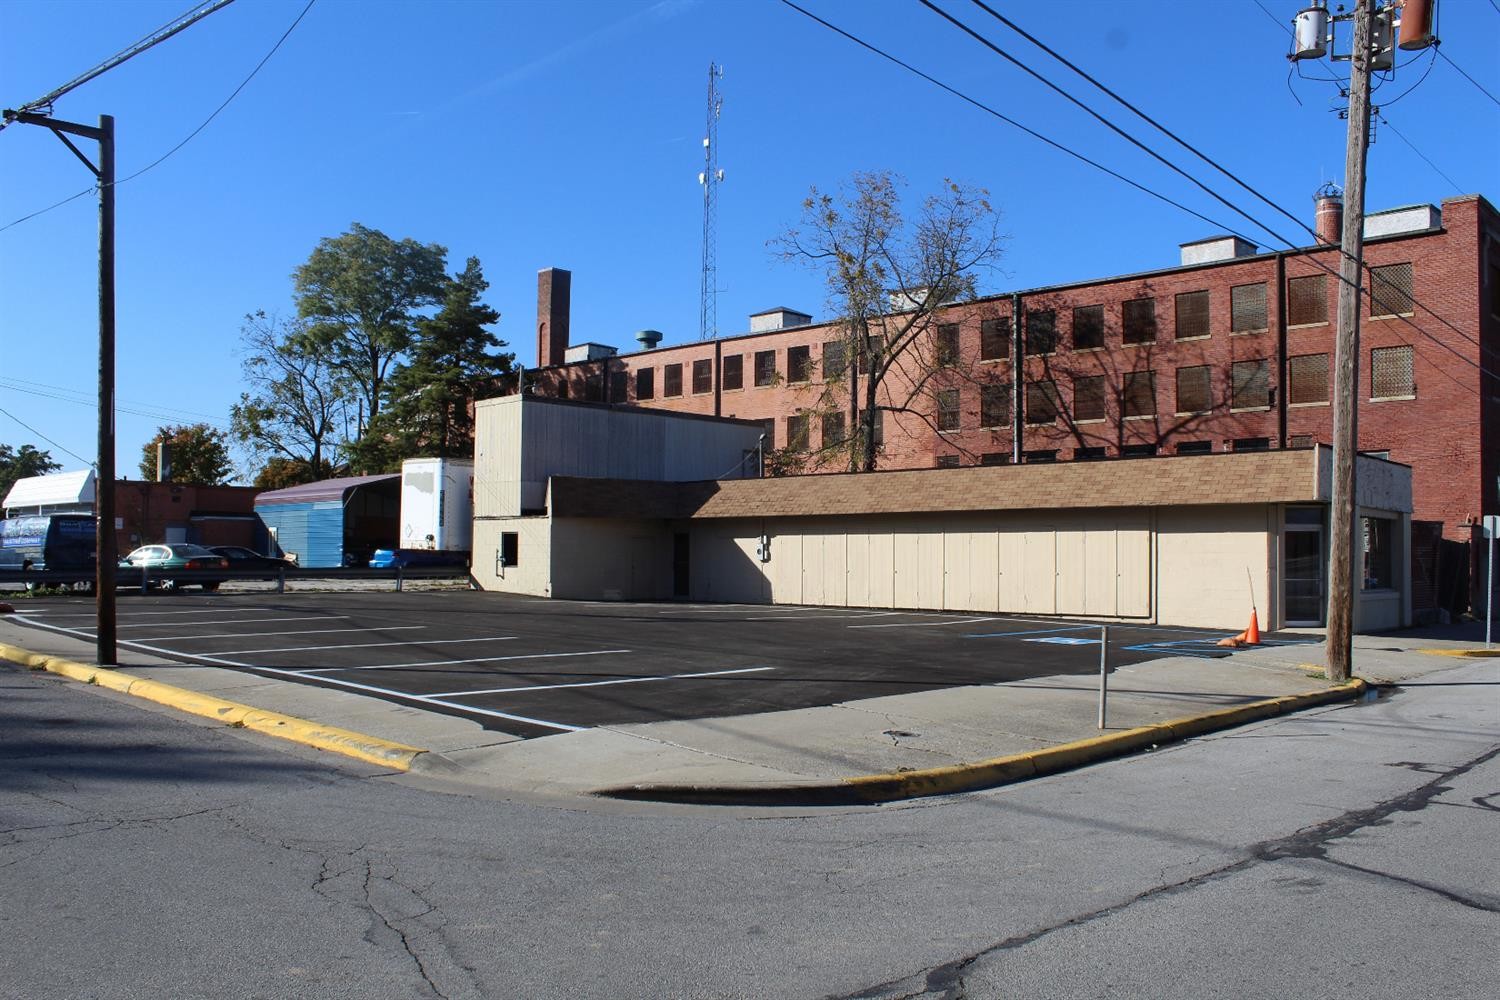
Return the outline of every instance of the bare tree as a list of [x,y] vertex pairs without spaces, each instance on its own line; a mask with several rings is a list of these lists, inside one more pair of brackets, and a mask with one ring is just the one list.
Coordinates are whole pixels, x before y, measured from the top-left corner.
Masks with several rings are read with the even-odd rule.
[[801,223],[770,244],[781,259],[803,263],[824,274],[837,337],[824,350],[821,393],[804,414],[810,420],[842,413],[849,429],[842,439],[823,443],[821,458],[842,457],[851,471],[874,471],[878,462],[877,433],[883,413],[909,414],[929,424],[934,421],[933,391],[956,362],[932,336],[944,309],[975,298],[979,273],[996,267],[1002,255],[1002,237],[986,191],[946,180],[940,193],[926,198],[911,220],[901,214],[900,180],[888,172],[856,173],[835,197],[814,188],[803,203]]
[[327,350],[305,335],[304,323],[258,312],[246,316],[242,332],[242,374],[249,389],[231,409],[231,427],[235,438],[258,456],[284,459],[305,469],[309,480],[331,473],[343,443],[342,430],[348,409],[349,395]]

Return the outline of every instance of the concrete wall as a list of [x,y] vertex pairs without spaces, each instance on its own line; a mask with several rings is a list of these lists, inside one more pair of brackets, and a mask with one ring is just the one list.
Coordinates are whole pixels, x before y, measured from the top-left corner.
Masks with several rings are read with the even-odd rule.
[[[514,517],[475,520],[471,574],[484,590],[539,596],[553,596],[552,587],[554,560],[552,552],[552,521],[545,517]],[[519,534],[518,566],[500,567],[501,535],[505,531]]]
[[1280,621],[1280,588],[1271,584],[1280,578],[1276,571],[1278,518],[1274,508],[1259,505],[1210,508],[1183,508],[1162,510],[1157,519],[1158,621],[1174,624],[1242,629],[1247,625],[1253,600],[1262,629],[1274,628]]
[[672,535],[665,523],[627,520],[562,519],[552,522],[553,597],[592,600],[661,600],[671,597]]

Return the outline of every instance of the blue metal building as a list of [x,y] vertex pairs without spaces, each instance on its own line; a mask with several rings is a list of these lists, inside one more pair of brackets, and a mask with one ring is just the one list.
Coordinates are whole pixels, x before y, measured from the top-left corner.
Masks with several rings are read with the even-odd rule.
[[255,510],[270,530],[281,552],[297,559],[302,567],[321,568],[366,564],[376,548],[396,548],[399,530],[400,474],[381,475],[332,479],[263,493],[256,497]]

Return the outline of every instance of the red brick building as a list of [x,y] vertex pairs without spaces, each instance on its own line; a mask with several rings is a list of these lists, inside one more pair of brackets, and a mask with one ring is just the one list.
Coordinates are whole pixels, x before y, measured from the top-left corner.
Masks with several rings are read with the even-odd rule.
[[[915,412],[883,414],[881,469],[1076,460],[1301,447],[1331,440],[1331,380],[1336,321],[1338,251],[1328,244],[1265,254],[1235,237],[1183,244],[1180,267],[1002,294],[951,307],[938,317],[927,337],[951,364],[927,383]],[[1500,512],[1500,215],[1486,199],[1474,195],[1367,215],[1360,317],[1359,442],[1361,450],[1413,466],[1413,565],[1419,605],[1459,607],[1463,601],[1422,591],[1444,586],[1436,564],[1442,544],[1472,542],[1482,515]],[[529,392],[767,421],[769,445],[817,450],[826,436],[842,434],[846,417],[824,419],[822,363],[838,349],[839,330],[791,309],[775,309],[751,318],[751,334],[621,355],[599,345],[568,346],[568,273],[548,270],[539,285],[538,370],[527,374]],[[1318,232],[1335,241],[1341,212],[1327,199],[1319,204]],[[883,403],[906,393],[907,384],[888,382]]]

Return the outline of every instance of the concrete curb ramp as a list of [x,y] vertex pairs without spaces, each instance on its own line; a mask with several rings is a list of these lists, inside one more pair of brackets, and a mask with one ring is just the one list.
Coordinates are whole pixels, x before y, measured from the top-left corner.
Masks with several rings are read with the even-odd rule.
[[249,706],[121,672],[36,653],[0,642],[0,657],[33,669],[41,669],[78,681],[146,699],[172,708],[213,719],[234,727],[243,728],[351,757],[368,763],[408,772],[418,757],[427,751],[363,734]]
[[1369,687],[1363,679],[1357,679],[1337,686],[1299,694],[1268,699],[1213,712],[1063,744],[1040,751],[1000,757],[969,764],[847,778],[730,785],[647,783],[596,789],[590,794],[613,798],[732,805],[861,805],[986,789],[1059,772],[1114,757],[1310,707],[1360,697]]

